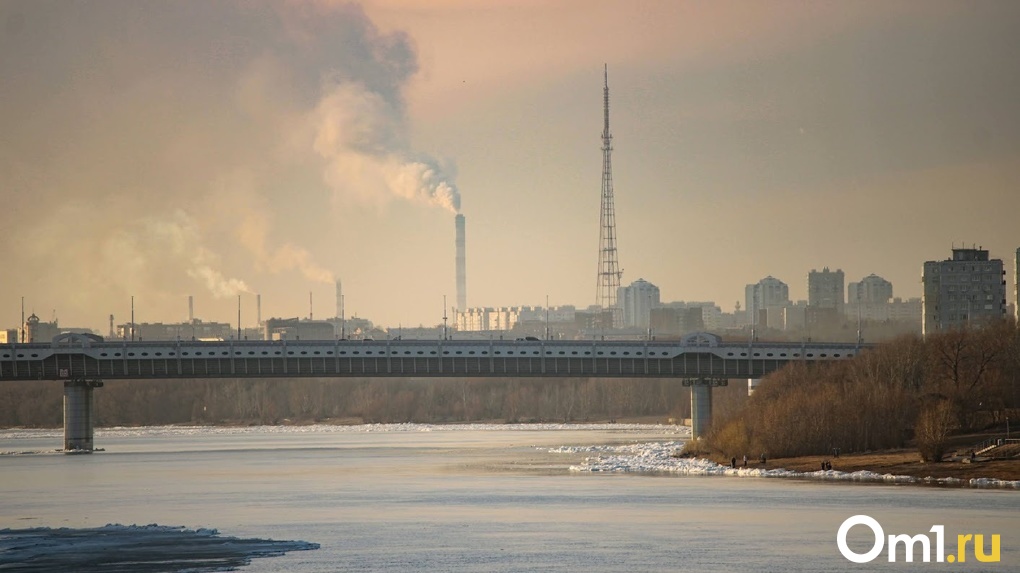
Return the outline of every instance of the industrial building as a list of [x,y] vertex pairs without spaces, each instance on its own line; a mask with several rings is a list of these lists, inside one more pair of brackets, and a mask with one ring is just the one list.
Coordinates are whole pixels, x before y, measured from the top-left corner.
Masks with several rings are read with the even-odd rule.
[[[58,335],[64,333],[87,334],[94,334],[92,330],[87,328],[64,328],[60,327],[56,319],[50,322],[44,322],[34,313],[26,319],[21,331],[11,342],[22,342],[29,343],[50,342]],[[9,330],[7,336],[10,337]]]
[[189,322],[175,323],[124,323],[116,326],[116,337],[123,340],[225,340],[236,338],[236,330],[229,323],[209,322],[204,322],[198,319],[194,319]]
[[265,321],[263,327],[263,334],[264,340],[333,340],[337,338],[337,330],[333,321],[292,318],[285,319],[281,318],[270,318]]
[[1004,265],[1002,259],[989,259],[989,251],[979,248],[952,248],[952,259],[925,262],[923,267],[922,330],[923,335],[948,329],[979,325],[985,321],[1006,317],[1006,286]]
[[575,329],[577,316],[576,308],[570,304],[556,307],[521,306],[509,307],[479,307],[455,311],[454,320],[454,329],[459,332],[492,333],[509,332],[527,326],[530,331],[537,328],[544,331],[546,323],[557,332]]

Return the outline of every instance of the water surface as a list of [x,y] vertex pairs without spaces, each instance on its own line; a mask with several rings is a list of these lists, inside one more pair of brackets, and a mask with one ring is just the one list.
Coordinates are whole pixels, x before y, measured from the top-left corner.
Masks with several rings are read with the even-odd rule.
[[[548,452],[555,446],[678,440],[677,432],[666,427],[507,429],[498,427],[438,428],[411,425],[348,430],[329,428],[162,428],[97,432],[96,444],[107,451],[89,455],[34,454],[0,456],[0,528],[56,527],[85,528],[109,524],[153,524],[215,529],[225,536],[315,542],[321,548],[253,561],[244,572],[420,571],[850,571],[918,568],[921,564],[889,564],[884,557],[864,567],[847,562],[836,549],[835,534],[842,520],[861,512],[877,518],[888,533],[922,533],[941,523],[949,534],[977,532],[1001,534],[1001,564],[954,564],[953,571],[1013,571],[1020,568],[1020,493],[1013,491],[826,483],[777,479],[581,473],[567,471],[584,456]],[[60,447],[59,432],[0,432],[0,451],[40,451]],[[872,538],[857,528],[850,540],[854,550],[865,551]]]

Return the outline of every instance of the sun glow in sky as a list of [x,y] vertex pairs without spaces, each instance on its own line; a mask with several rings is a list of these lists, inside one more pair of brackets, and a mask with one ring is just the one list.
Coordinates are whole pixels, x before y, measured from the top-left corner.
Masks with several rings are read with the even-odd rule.
[[292,0],[272,3],[226,2],[0,0],[0,221],[6,237],[0,244],[0,328],[18,324],[21,298],[40,317],[104,332],[109,313],[126,322],[133,294],[139,323],[187,319],[187,295],[195,295],[198,318],[235,321],[238,294],[253,326],[255,293],[262,294],[263,316],[308,316],[308,292],[314,292],[316,318],[335,314],[333,279],[343,280],[347,312],[390,327],[440,324],[444,295],[455,301],[453,214],[459,206],[467,221],[468,306],[594,304],[601,177],[602,69],[608,64],[619,258],[625,285],[641,277],[660,287],[663,300],[712,300],[729,312],[746,285],[771,274],[789,284],[792,299],[806,298],[806,273],[824,267],[843,269],[849,283],[874,272],[893,282],[895,297],[919,297],[922,262],[949,257],[952,246],[979,244],[1007,262],[1020,244],[1015,222],[1020,209],[1020,40],[1020,4],[1009,2],[700,2],[536,1],[505,2],[380,0],[357,3]]

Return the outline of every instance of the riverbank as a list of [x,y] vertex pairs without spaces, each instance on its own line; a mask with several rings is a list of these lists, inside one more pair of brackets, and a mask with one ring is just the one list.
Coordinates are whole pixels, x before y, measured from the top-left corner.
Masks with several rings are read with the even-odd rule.
[[995,479],[1009,481],[1020,481],[1020,459],[987,459],[978,457],[974,462],[956,461],[949,460],[938,463],[929,463],[921,462],[917,451],[904,449],[880,452],[853,454],[844,454],[837,458],[830,456],[805,456],[768,460],[767,468],[782,468],[798,472],[813,472],[821,469],[821,464],[826,461],[831,464],[831,470],[851,473],[864,471],[884,475],[908,476],[916,478],[954,479],[968,481],[974,479]]
[[[969,463],[948,461],[937,464],[920,463],[916,451],[904,450],[877,453],[846,455],[837,458],[818,456],[770,459],[763,464],[752,458],[745,467],[742,456],[737,459],[736,467],[732,467],[732,460],[712,459],[684,453],[684,442],[661,442],[613,446],[609,445],[555,448],[551,453],[588,454],[582,463],[570,466],[570,472],[623,472],[707,476],[810,479],[828,481],[886,483],[1020,489],[1020,460],[994,460]],[[823,460],[832,463],[831,469],[822,469]]]

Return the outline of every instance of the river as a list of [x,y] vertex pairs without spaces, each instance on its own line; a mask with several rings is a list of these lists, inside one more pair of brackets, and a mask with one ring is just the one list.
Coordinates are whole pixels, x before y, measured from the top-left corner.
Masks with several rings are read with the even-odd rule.
[[[214,529],[223,537],[303,541],[319,547],[253,560],[242,572],[434,571],[508,572],[513,571],[837,571],[947,569],[946,564],[902,563],[889,563],[885,553],[866,566],[849,562],[837,549],[836,533],[846,518],[863,513],[876,519],[886,534],[925,534],[936,524],[945,525],[947,553],[956,553],[957,533],[984,533],[986,549],[993,534],[1001,535],[1000,562],[979,564],[972,553],[954,571],[1015,571],[1020,569],[1020,491],[877,484],[823,483],[807,480],[569,471],[585,455],[549,451],[554,447],[675,441],[684,437],[668,426],[625,426],[457,427],[397,425],[365,427],[157,428],[98,430],[95,443],[106,450],[88,456],[52,453],[61,443],[59,431],[0,430],[0,498],[0,540],[28,529],[59,547],[53,532],[87,530],[86,543],[101,539],[105,524],[177,526]],[[0,571],[79,570],[72,557],[33,570],[25,548],[8,540],[0,557]],[[186,537],[158,543],[175,560],[187,560],[194,550]],[[871,530],[857,525],[847,540],[854,552],[865,553],[874,543]],[[154,528],[125,528],[136,540]]]

